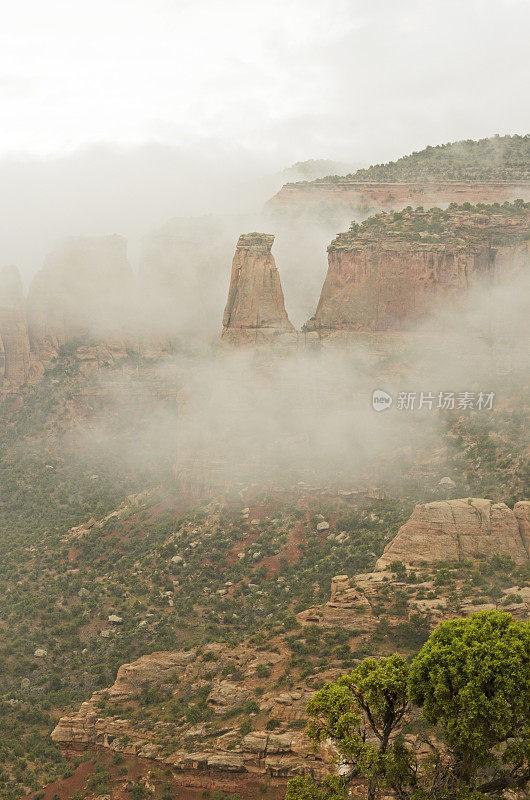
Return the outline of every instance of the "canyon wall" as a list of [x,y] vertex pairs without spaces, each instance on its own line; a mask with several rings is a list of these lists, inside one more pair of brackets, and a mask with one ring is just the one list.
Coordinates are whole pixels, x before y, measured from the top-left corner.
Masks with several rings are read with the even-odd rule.
[[315,315],[304,327],[308,330],[316,330],[323,334],[334,331],[359,331],[369,332],[410,330],[431,312],[439,300],[445,303],[464,300],[469,289],[480,281],[495,282],[505,280],[527,266],[530,261],[530,213],[528,209],[511,217],[501,213],[487,215],[460,210],[420,212],[406,209],[401,212],[377,215],[361,225],[353,224],[348,232],[337,235],[328,248],[328,270]]
[[446,207],[451,203],[501,203],[521,198],[526,201],[530,201],[530,181],[523,180],[505,181],[456,181],[452,180],[393,182],[363,181],[344,178],[336,178],[308,182],[288,183],[267,203],[266,211],[274,217],[308,217],[316,220],[343,216],[345,212],[350,218],[361,219],[383,210],[398,210],[409,205],[428,208],[432,206]]
[[17,267],[5,267],[0,273],[0,387],[5,393],[38,379],[57,357],[61,346],[72,343],[82,371],[87,374],[122,364],[133,352],[146,363],[168,351],[168,344],[159,337],[145,314],[145,292],[140,292],[126,254],[127,242],[122,236],[113,235],[100,237],[78,237],[67,239],[46,257],[44,265],[31,282],[26,301]]
[[[222,346],[312,347],[326,339],[347,338],[351,333],[371,335],[370,344],[377,349],[376,333],[412,331],[422,319],[429,316],[436,302],[459,302],[480,279],[495,283],[523,271],[530,259],[530,208],[521,201],[509,205],[423,210],[406,209],[376,215],[338,235],[328,247],[328,270],[315,314],[298,333],[287,316],[279,273],[272,254],[273,234],[251,233],[240,235],[233,260],[221,339]],[[0,375],[4,391],[36,378],[55,360],[62,345],[73,343],[85,373],[121,364],[133,353],[146,363],[170,351],[176,340],[193,341],[202,327],[201,316],[213,314],[209,305],[201,309],[196,285],[192,292],[195,301],[177,298],[182,269],[178,256],[184,232],[178,224],[166,263],[160,254],[167,251],[167,231],[151,243],[151,271],[144,271],[138,284],[127,259],[125,240],[119,236],[69,238],[50,255],[30,285],[26,307],[18,274],[14,268],[6,268],[0,277]],[[181,256],[185,260],[199,234],[195,226]],[[166,294],[164,313],[153,313],[157,300]],[[171,309],[177,322],[171,334],[167,324]],[[205,244],[202,259],[208,264],[210,249]]]

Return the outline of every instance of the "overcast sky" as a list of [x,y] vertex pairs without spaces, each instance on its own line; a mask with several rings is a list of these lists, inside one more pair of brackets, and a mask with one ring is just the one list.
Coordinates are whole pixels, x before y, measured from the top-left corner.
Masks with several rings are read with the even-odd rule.
[[121,233],[129,239],[131,258],[144,235],[174,216],[256,213],[284,181],[276,173],[297,161],[326,158],[359,165],[382,162],[435,143],[530,131],[528,34],[530,18],[530,0],[97,0],[0,0],[0,264],[17,263],[28,281],[56,241],[67,235]]
[[313,157],[379,161],[431,143],[508,132],[525,132],[530,128],[528,94],[529,79],[528,36],[530,4],[527,0],[258,0],[16,0],[2,0],[0,35],[0,154],[20,153],[57,154],[99,141],[128,144],[156,141],[183,146],[211,139],[258,152],[282,163]]

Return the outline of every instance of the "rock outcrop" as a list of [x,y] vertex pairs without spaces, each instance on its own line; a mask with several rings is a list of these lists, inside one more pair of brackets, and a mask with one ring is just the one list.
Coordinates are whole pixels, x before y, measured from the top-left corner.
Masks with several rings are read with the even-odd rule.
[[26,308],[22,285],[18,269],[13,266],[7,266],[0,273],[0,336],[2,344],[3,358],[3,369],[0,365],[0,379],[14,387],[21,385],[28,379],[32,367],[32,363],[26,316]]
[[[254,689],[264,681],[255,676],[259,670],[277,675],[287,662],[287,655],[253,649],[244,644],[234,647],[214,643],[205,647],[203,656],[196,648],[183,652],[153,653],[120,668],[114,686],[103,692],[97,692],[74,713],[62,718],[51,735],[66,751],[99,746],[129,755],[155,759],[163,762],[176,772],[193,770],[204,776],[230,773],[264,775],[274,780],[305,773],[324,776],[329,768],[322,754],[314,754],[300,724],[305,719],[305,706],[314,692],[302,683],[283,690],[267,685],[256,703]],[[130,719],[123,715],[123,704],[137,701],[147,686],[155,693],[172,695],[178,705],[180,697],[187,702],[203,690],[207,705],[213,712],[213,719],[198,723],[187,722],[184,715],[172,722],[144,725],[136,718]],[[240,730],[241,718],[256,713],[275,720],[278,730],[272,731],[264,726],[242,735]],[[102,702],[107,704],[111,715],[113,703],[119,706],[119,717],[100,713]],[[224,678],[226,671],[242,676],[237,681]],[[331,670],[328,677],[337,677]]]
[[445,207],[452,203],[502,203],[520,198],[530,201],[530,180],[496,181],[481,181],[427,180],[402,182],[358,180],[345,177],[318,180],[311,182],[288,183],[267,203],[267,209],[273,219],[300,218],[323,221],[331,219],[341,219],[346,215],[350,218],[362,219],[381,211],[398,210],[410,205],[415,207],[421,205],[426,208],[434,205]]
[[232,344],[252,344],[287,334],[294,334],[294,328],[287,316],[279,274],[271,250],[274,239],[274,235],[251,233],[239,237],[233,261],[228,298],[223,317],[222,341]]
[[481,280],[493,282],[506,278],[524,268],[530,257],[530,205],[516,204],[502,209],[486,208],[487,213],[479,213],[474,209],[457,207],[449,210],[433,209],[429,211],[406,209],[398,213],[381,214],[371,218],[361,225],[353,223],[349,231],[338,235],[328,248],[328,269],[315,316],[306,326],[307,330],[372,332],[411,329],[422,319],[427,317],[438,301],[461,301],[471,287]]
[[303,625],[308,624],[316,624],[325,629],[357,630],[372,631],[377,625],[377,619],[373,612],[372,607],[364,592],[356,586],[352,586],[349,576],[345,575],[334,576],[331,585],[331,598],[325,605],[313,607],[301,612],[297,616],[298,621]]
[[530,502],[526,501],[516,504],[513,511],[503,503],[495,503],[486,499],[458,499],[417,505],[411,517],[399,530],[396,536],[388,545],[376,565],[376,569],[384,569],[397,560],[405,564],[434,563],[438,561],[476,560],[486,560],[497,554],[509,555],[517,565],[527,563],[529,557],[530,525]]
[[[334,680],[352,666],[341,662],[344,648],[333,649],[333,633],[346,634],[349,652],[361,658],[368,647],[373,653],[375,628],[384,637],[385,625],[389,635],[388,644],[395,648],[394,633],[401,635],[399,650],[408,649],[403,636],[406,631],[413,648],[418,648],[417,629],[423,637],[443,619],[465,616],[497,606],[462,591],[467,577],[456,577],[450,598],[444,597],[436,583],[436,569],[424,568],[421,582],[410,582],[388,570],[332,578],[330,601],[296,615],[302,630],[270,634],[266,644],[257,645],[253,638],[235,646],[214,643],[184,651],[152,653],[119,668],[114,686],[96,693],[77,710],[62,717],[51,735],[67,756],[100,747],[132,757],[156,759],[189,785],[206,787],[211,779],[222,780],[234,774],[242,788],[249,776],[265,776],[273,787],[294,775],[309,774],[321,779],[333,769],[329,756],[334,752],[329,744],[314,753],[304,732],[307,703],[324,680]],[[507,526],[515,538],[514,513],[502,505],[479,499],[470,513],[486,516],[490,507],[490,528],[494,537]],[[530,613],[530,587],[505,587],[497,604],[518,619],[527,620]],[[323,670],[320,651],[311,656],[311,629],[325,631],[327,668]],[[516,505],[517,517],[528,522],[530,502]],[[149,718],[137,711],[143,695],[149,697]],[[296,653],[307,655],[297,664]]]

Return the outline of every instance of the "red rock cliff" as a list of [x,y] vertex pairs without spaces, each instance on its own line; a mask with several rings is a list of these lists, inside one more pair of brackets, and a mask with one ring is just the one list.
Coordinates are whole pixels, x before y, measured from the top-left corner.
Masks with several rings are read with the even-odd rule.
[[312,182],[288,183],[267,203],[267,209],[273,216],[288,217],[334,218],[343,211],[358,219],[383,210],[399,210],[408,205],[428,207],[434,205],[445,207],[452,203],[501,203],[519,198],[530,201],[530,180],[455,181],[451,180],[395,182],[385,181],[365,181],[340,178],[333,180],[320,180]]
[[227,342],[237,344],[255,343],[260,340],[286,333],[294,333],[294,328],[287,316],[279,274],[271,250],[274,239],[274,235],[251,233],[239,237],[232,265],[231,279],[227,303],[224,311],[222,339]]
[[308,329],[367,331],[401,330],[409,327],[427,314],[437,298],[459,297],[480,279],[497,280],[521,269],[529,258],[530,208],[515,205],[498,211],[478,214],[475,209],[432,210],[428,212],[406,209],[402,212],[377,215],[361,225],[353,224],[349,232],[338,235],[328,248],[328,269],[315,316],[307,325]]

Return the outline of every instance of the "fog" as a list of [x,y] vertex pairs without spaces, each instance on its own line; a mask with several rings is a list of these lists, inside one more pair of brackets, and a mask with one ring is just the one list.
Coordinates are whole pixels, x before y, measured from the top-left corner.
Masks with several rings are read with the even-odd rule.
[[[318,471],[323,479],[342,470],[356,471],[421,439],[423,448],[436,436],[438,414],[372,411],[371,391],[493,390],[507,388],[506,376],[527,368],[528,315],[522,306],[527,284],[477,290],[465,308],[440,308],[420,332],[403,340],[398,353],[384,354],[379,341],[360,339],[346,349],[300,347],[283,355],[219,351],[217,345],[235,245],[240,234],[255,230],[276,235],[273,251],[281,276],[288,316],[298,329],[314,313],[327,268],[326,245],[352,221],[346,214],[324,223],[274,219],[264,205],[284,182],[349,171],[443,142],[528,131],[530,120],[526,97],[529,74],[526,34],[529,5],[522,0],[368,2],[364,0],[271,0],[266,9],[244,0],[96,1],[91,4],[23,0],[5,14],[0,39],[0,264],[18,264],[38,319],[58,319],[66,330],[120,341],[172,342],[173,352],[134,385],[144,423],[139,431],[123,400],[130,388],[110,379],[107,389],[137,440],[109,439],[105,420],[92,421],[83,434],[86,446],[123,447],[125,459],[142,459],[145,445],[172,458],[183,430],[189,450],[218,463],[220,472],[245,477]],[[125,238],[128,252],[106,260],[104,240],[97,268],[61,241],[66,237],[104,237],[117,234]],[[190,391],[188,409],[177,424],[176,408],[158,404],[148,382]]]
[[[117,387],[114,378],[103,384],[119,411],[122,431],[110,433],[108,410],[75,433],[82,450],[96,448],[128,463],[162,463],[174,466],[180,490],[195,484],[202,492],[249,486],[285,488],[301,480],[312,486],[354,486],[367,481],[390,480],[395,486],[410,469],[436,475],[444,461],[444,447],[440,435],[446,413],[437,410],[439,392],[454,392],[456,414],[467,416],[470,411],[458,410],[458,394],[471,392],[476,406],[479,393],[494,393],[493,407],[475,411],[487,426],[500,414],[523,410],[528,388],[530,320],[527,305],[530,282],[527,273],[505,283],[477,286],[461,303],[441,306],[414,334],[353,337],[346,346],[328,343],[316,349],[300,341],[298,348],[238,350],[219,347],[183,352],[158,363],[149,375],[134,382],[135,404],[130,403],[131,387],[126,381]],[[372,408],[372,392],[382,388],[393,397],[393,407],[379,413]],[[415,409],[399,409],[398,393],[416,392]],[[155,388],[173,386],[173,400],[157,400]],[[420,392],[433,395],[432,407],[418,408]],[[528,448],[529,442],[520,441],[521,452]],[[180,392],[178,404],[174,399],[177,388]]]
[[[271,0],[265,10],[242,0],[102,2],[70,4],[52,0],[44,6],[35,0],[22,0],[4,13],[0,41],[0,264],[18,264],[26,284],[42,265],[46,254],[63,236],[120,234],[128,238],[132,266],[138,268],[142,237],[176,217],[257,213],[285,179],[281,171],[298,161],[329,159],[342,163],[345,172],[356,166],[382,162],[433,144],[505,133],[522,133],[530,128],[528,104],[524,102],[529,76],[526,35],[529,5],[523,0],[436,0],[430,3],[353,0],[336,0],[324,5],[316,0]],[[290,275],[286,266],[284,281],[289,292]]]

